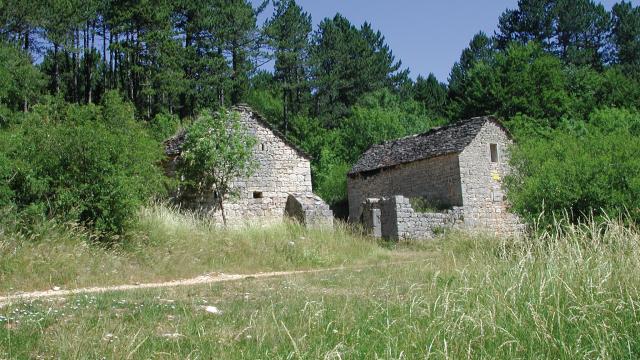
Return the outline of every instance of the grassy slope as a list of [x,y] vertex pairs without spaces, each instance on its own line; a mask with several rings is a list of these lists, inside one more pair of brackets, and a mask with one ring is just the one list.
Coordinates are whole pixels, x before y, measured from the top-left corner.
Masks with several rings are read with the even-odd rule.
[[[612,226],[608,228],[572,228],[560,237],[545,237],[518,242],[454,235],[435,244],[441,249],[419,263],[264,280],[257,279],[206,286],[75,297],[64,301],[41,301],[13,306],[0,311],[6,318],[0,327],[0,357],[33,357],[44,355],[66,358],[237,358],[413,358],[430,356],[436,358],[637,358],[640,354],[640,279],[638,272],[640,261],[638,231]],[[208,314],[202,307],[206,305],[215,305],[223,311],[222,315]]]
[[225,272],[250,273],[258,271],[302,269],[373,262],[388,259],[392,253],[372,240],[351,233],[345,225],[338,225],[335,231],[317,228],[308,230],[296,224],[290,223],[261,228],[257,227],[225,231],[215,228],[212,224],[190,215],[183,215],[162,206],[155,206],[141,211],[139,224],[130,237],[120,248],[107,250],[96,245],[88,245],[87,236],[76,230],[72,231],[53,224],[47,224],[30,236],[0,235],[0,295],[17,291],[50,289],[55,286],[66,288],[141,282],[154,282],[195,276],[211,272]]

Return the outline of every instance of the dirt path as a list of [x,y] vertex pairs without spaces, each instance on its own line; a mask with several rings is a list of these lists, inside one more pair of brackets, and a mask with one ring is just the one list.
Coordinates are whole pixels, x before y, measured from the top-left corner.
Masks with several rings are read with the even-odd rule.
[[4,296],[0,296],[0,308],[4,307],[13,303],[28,300],[55,297],[63,297],[80,294],[87,294],[146,289],[152,289],[200,285],[248,279],[269,278],[305,274],[309,274],[342,270],[351,271],[359,270],[369,268],[412,263],[418,262],[422,260],[414,260],[410,261],[390,262],[364,266],[350,267],[337,267],[320,269],[289,271],[263,272],[251,274],[231,274],[217,273],[199,276],[194,278],[154,283],[133,284],[98,287],[92,287],[63,290],[52,290],[28,292],[23,292]]

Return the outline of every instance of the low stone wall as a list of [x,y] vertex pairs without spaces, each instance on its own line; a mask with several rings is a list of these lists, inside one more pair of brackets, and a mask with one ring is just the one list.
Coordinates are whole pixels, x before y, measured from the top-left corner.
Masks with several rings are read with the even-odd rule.
[[404,239],[428,239],[448,229],[464,227],[464,212],[462,207],[456,207],[442,212],[426,213],[416,212],[412,207],[408,198],[401,196],[394,196],[389,198],[375,199],[368,199],[362,204],[363,210],[361,222],[367,231],[374,236],[393,240]]
[[380,205],[381,211],[382,237],[393,239],[427,239],[432,238],[440,232],[449,229],[462,226],[464,218],[462,207],[455,207],[451,210],[447,210],[442,212],[426,213],[417,212],[412,208],[409,198],[401,196],[394,196],[382,200]]

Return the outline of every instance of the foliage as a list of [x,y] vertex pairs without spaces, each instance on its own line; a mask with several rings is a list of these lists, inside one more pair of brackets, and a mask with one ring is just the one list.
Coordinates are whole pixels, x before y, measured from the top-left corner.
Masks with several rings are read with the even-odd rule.
[[448,100],[447,95],[447,85],[439,82],[434,74],[430,74],[426,79],[421,76],[417,78],[413,88],[413,98],[424,106],[425,111],[429,113],[433,117],[443,117],[446,113],[446,108]]
[[150,121],[148,125],[149,131],[152,137],[158,142],[162,142],[170,137],[175,134],[179,127],[180,123],[179,118],[175,115],[164,113],[159,113]]
[[13,169],[13,165],[10,161],[4,154],[0,152],[0,209],[4,209],[9,207],[9,206],[13,205],[13,191],[9,185],[11,182],[14,175]]
[[618,63],[624,65],[637,73],[640,68],[640,6],[633,7],[631,2],[623,1],[614,5],[612,9],[612,41],[615,47],[615,56]]
[[257,141],[254,135],[250,134],[241,122],[238,112],[223,111],[214,113],[204,112],[187,130],[178,169],[182,185],[186,191],[194,193],[198,196],[206,196],[213,195],[222,214],[223,219],[226,225],[226,220],[223,202],[227,197],[237,195],[234,185],[234,180],[252,175],[257,165],[253,157],[253,151]]
[[579,65],[587,65],[596,68],[600,68],[604,65],[605,55],[604,51],[606,46],[610,16],[602,4],[598,4],[590,0],[519,0],[517,9],[505,11],[500,18],[497,40],[499,48],[506,48],[510,42],[515,41],[525,44],[531,41],[537,42],[547,51],[556,55],[568,64]]
[[311,16],[307,13],[293,0],[281,0],[274,3],[275,8],[274,13],[265,30],[271,41],[275,50],[274,55],[276,59],[274,70],[274,76],[281,85],[284,135],[288,133],[289,114],[296,115],[302,110],[303,103],[308,100],[308,65],[309,37],[312,30]]
[[324,199],[333,204],[346,200],[346,174],[361,155],[371,146],[385,141],[412,134],[423,132],[432,127],[442,123],[437,120],[433,120],[419,103],[414,101],[404,101],[397,95],[387,90],[381,90],[362,97],[358,103],[352,107],[350,115],[344,118],[338,127],[329,131],[319,129],[319,127],[308,129],[312,134],[306,133],[303,138],[307,139],[306,143],[314,143],[311,154],[319,158],[315,171],[318,192]]
[[398,74],[401,63],[396,61],[382,34],[374,31],[368,23],[363,24],[360,29],[351,24],[346,18],[338,14],[332,19],[326,19],[321,22],[318,29],[314,34],[311,52],[312,74],[314,81],[313,86],[315,93],[315,114],[319,116],[328,127],[334,127],[338,125],[339,120],[349,113],[349,108],[356,103],[361,96],[370,92],[392,85]]
[[8,184],[12,201],[24,215],[47,217],[89,225],[98,231],[110,234],[121,234],[130,226],[136,210],[151,197],[162,192],[163,175],[157,166],[162,154],[159,144],[148,137],[146,131],[134,121],[133,108],[115,95],[106,95],[103,106],[88,106],[70,105],[65,107],[64,121],[51,121],[60,114],[44,114],[36,112],[5,132],[0,139],[5,156],[10,160],[10,176]]
[[515,210],[529,220],[540,220],[546,224],[552,223],[554,219],[569,214],[570,220],[575,221],[593,216],[622,216],[628,214],[631,220],[640,221],[640,161],[637,155],[640,151],[640,113],[616,109],[604,109],[595,112],[591,115],[588,123],[569,123],[543,137],[523,137],[511,156],[515,174],[507,178],[508,196]]
[[316,179],[317,186],[315,190],[324,200],[330,204],[337,204],[347,199],[347,174],[351,168],[351,164],[343,160],[328,148],[324,148],[321,154],[321,158],[319,165],[318,175]]
[[37,99],[40,93],[42,85],[42,75],[32,64],[27,54],[0,40],[0,127],[8,122],[9,113],[8,110],[27,110]]
[[[314,182],[324,197],[333,201],[344,197],[344,172],[372,144],[424,130],[442,123],[485,114],[499,115],[514,132],[545,141],[560,128],[574,135],[589,133],[586,124],[597,109],[612,107],[637,111],[640,103],[640,7],[628,1],[617,2],[610,10],[593,0],[520,0],[500,16],[495,36],[477,32],[454,65],[446,85],[432,75],[410,78],[381,33],[369,23],[355,24],[340,14],[320,20],[315,28],[311,17],[296,0],[273,0],[273,13],[262,16],[270,1],[228,0],[179,1],[158,3],[151,1],[128,2],[87,0],[32,2],[11,0],[0,3],[0,128],[29,123],[36,117],[48,124],[86,117],[122,118],[121,114],[101,114],[109,108],[69,106],[65,103],[83,104],[108,103],[116,98],[114,91],[133,105],[135,115],[157,142],[172,134],[179,123],[187,123],[204,108],[224,108],[240,102],[248,102],[297,145],[313,156]],[[5,153],[2,162],[16,167],[16,161]],[[274,71],[258,70],[274,59]]]

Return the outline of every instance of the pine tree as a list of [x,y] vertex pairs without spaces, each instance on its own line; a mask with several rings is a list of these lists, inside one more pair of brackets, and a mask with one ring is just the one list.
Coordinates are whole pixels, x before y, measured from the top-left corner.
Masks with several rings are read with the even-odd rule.
[[614,5],[612,11],[612,42],[614,49],[614,60],[615,62],[631,68],[640,74],[640,6],[633,7],[631,3],[624,1]]
[[308,74],[308,62],[309,36],[312,30],[311,16],[307,13],[303,12],[301,7],[293,0],[279,0],[274,3],[274,14],[267,25],[266,32],[275,51],[276,58],[274,76],[282,89],[284,133],[288,132],[289,117],[299,113],[309,93]]
[[439,82],[433,73],[430,73],[426,79],[419,75],[414,85],[413,93],[415,100],[423,104],[424,108],[432,115],[437,116],[443,116],[445,113],[445,109],[447,101],[447,86],[444,84]]
[[370,25],[366,23],[359,29],[354,26],[345,18],[338,13],[333,19],[326,19],[321,22],[318,30],[314,33],[311,54],[311,71],[313,79],[315,108],[314,113],[322,118],[326,127],[335,127],[341,118],[348,114],[349,107],[353,105],[363,94],[386,87],[393,87],[395,80],[404,73],[396,73],[401,65],[394,57],[380,32],[374,32]]

